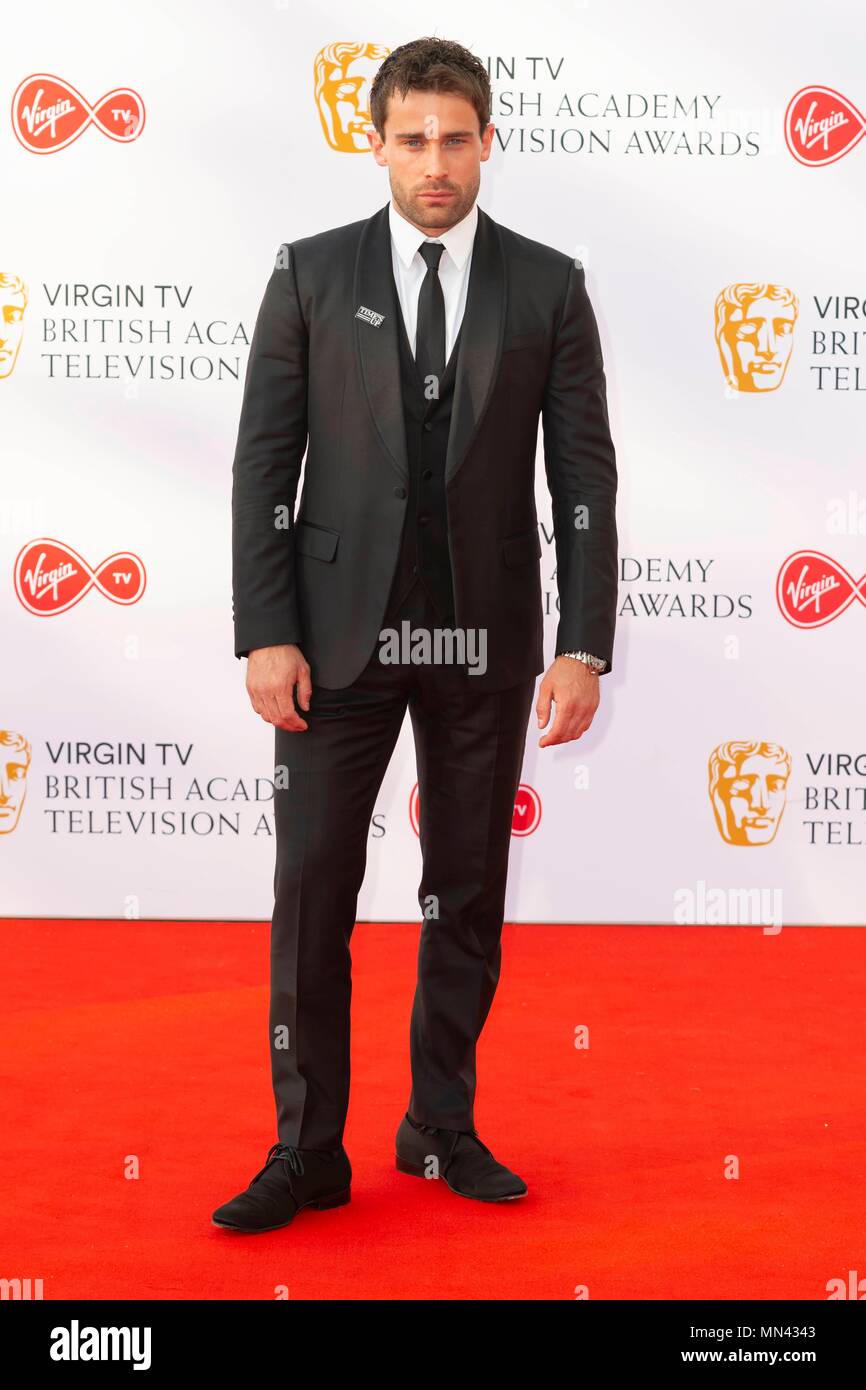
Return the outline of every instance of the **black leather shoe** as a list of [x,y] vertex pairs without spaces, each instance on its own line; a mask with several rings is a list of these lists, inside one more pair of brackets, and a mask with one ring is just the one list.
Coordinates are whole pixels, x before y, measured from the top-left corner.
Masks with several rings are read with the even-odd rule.
[[496,1160],[474,1131],[458,1131],[427,1126],[415,1122],[407,1113],[400,1125],[396,1138],[396,1165],[399,1171],[425,1178],[430,1172],[430,1158],[435,1157],[438,1162],[438,1172],[450,1190],[462,1196],[488,1202],[511,1200],[524,1196],[528,1189],[522,1179]]
[[290,1223],[299,1210],[306,1207],[323,1210],[349,1203],[352,1169],[344,1148],[329,1152],[296,1148],[278,1142],[271,1147],[265,1165],[253,1179],[246,1190],[213,1212],[212,1224],[244,1233],[256,1233],[276,1229]]

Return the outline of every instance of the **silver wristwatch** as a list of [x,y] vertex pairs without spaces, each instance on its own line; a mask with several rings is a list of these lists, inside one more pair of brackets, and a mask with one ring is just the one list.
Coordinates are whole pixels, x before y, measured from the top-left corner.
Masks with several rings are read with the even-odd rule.
[[597,674],[603,672],[607,665],[607,661],[594,656],[584,651],[563,651],[555,653],[557,657],[562,656],[567,656],[582,661],[591,670]]

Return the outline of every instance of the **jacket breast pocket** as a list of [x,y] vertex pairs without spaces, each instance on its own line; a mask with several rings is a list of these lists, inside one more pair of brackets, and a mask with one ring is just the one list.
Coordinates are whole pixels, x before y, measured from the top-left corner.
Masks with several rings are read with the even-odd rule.
[[539,349],[543,346],[545,335],[544,330],[535,330],[535,331],[514,335],[506,340],[503,345],[503,353],[516,350],[533,348]]
[[304,521],[296,521],[294,533],[295,552],[329,562],[334,559],[340,535],[337,531]]
[[507,567],[514,567],[528,563],[541,557],[542,552],[541,541],[536,524],[532,529],[504,539],[502,543],[503,558]]

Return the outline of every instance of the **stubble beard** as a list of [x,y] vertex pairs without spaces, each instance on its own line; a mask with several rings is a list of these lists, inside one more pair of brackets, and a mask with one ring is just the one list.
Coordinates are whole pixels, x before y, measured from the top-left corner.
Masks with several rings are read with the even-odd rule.
[[454,201],[438,206],[427,202],[399,188],[390,179],[392,196],[395,204],[404,217],[416,226],[424,229],[427,235],[434,235],[439,231],[444,231],[460,222],[470,211],[476,199],[480,183],[479,176],[472,186],[459,190],[450,184],[444,184],[443,189],[456,194]]

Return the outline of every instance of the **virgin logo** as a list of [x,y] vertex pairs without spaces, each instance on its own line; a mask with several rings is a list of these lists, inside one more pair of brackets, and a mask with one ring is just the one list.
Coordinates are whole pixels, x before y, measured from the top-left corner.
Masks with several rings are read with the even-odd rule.
[[115,552],[94,569],[72,548],[50,538],[40,538],[25,545],[17,556],[14,569],[14,587],[20,602],[30,613],[40,616],[52,616],[68,610],[81,600],[90,589],[95,587],[112,602],[127,605],[137,602],[143,594],[146,584],[146,573],[141,559],[130,552]]
[[541,819],[541,801],[538,792],[527,784],[521,784],[518,789],[513,812],[512,835],[523,837],[530,835],[537,829]]
[[[524,837],[536,831],[541,819],[541,800],[536,790],[527,784],[520,784],[514,805],[511,836]],[[410,823],[416,835],[419,835],[419,796],[417,782],[410,793],[409,808]]]
[[866,574],[858,582],[840,565],[830,557],[818,551],[801,550],[790,556],[782,565],[777,576],[776,595],[780,610],[789,623],[800,628],[813,628],[827,624],[836,618],[857,600],[866,605],[863,591],[866,584]]
[[814,167],[835,162],[853,149],[866,133],[866,120],[853,104],[835,90],[824,86],[808,86],[799,90],[789,103],[785,118],[785,138],[790,152],[800,163]]
[[12,121],[14,133],[21,144],[31,153],[44,154],[56,152],[70,145],[92,124],[113,140],[120,143],[128,143],[140,136],[145,120],[144,102],[138,93],[129,88],[113,89],[92,105],[70,84],[50,74],[35,74],[23,80],[15,92],[12,103]]

